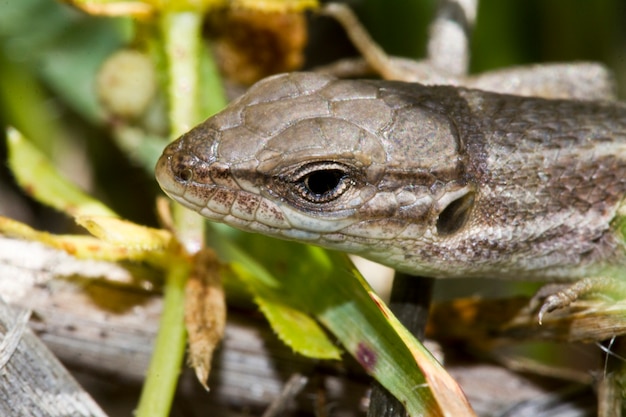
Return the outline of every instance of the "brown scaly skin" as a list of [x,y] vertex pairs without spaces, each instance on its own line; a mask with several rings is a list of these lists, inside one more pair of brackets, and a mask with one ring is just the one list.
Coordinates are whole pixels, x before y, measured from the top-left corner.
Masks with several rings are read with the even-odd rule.
[[171,198],[211,219],[250,231],[356,253],[410,274],[435,277],[461,277],[474,276],[513,279],[576,280],[626,265],[626,250],[612,223],[626,192],[626,107],[621,103],[527,98],[448,86],[434,86],[388,81],[342,80],[310,73],[292,73],[264,79],[219,114],[207,120],[167,147],[156,168],[157,181]]

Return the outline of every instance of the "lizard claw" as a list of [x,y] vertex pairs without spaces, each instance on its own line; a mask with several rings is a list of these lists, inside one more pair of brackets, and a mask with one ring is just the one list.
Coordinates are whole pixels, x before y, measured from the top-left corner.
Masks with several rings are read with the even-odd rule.
[[590,294],[596,294],[602,296],[613,298],[620,298],[626,295],[626,283],[616,278],[602,277],[595,277],[591,278],[585,278],[564,289],[547,296],[539,310],[538,315],[538,321],[541,326],[543,319],[546,314],[556,310],[568,307],[581,297]]
[[561,291],[560,291],[547,297],[541,306],[538,313],[538,321],[541,326],[543,323],[543,318],[545,314],[549,313],[558,309],[564,308],[576,301],[580,294],[572,290],[573,286]]

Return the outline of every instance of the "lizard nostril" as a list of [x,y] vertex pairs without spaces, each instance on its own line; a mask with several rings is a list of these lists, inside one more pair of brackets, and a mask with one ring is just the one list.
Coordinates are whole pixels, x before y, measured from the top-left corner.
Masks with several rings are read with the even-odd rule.
[[192,156],[186,155],[174,155],[170,161],[171,171],[174,176],[179,180],[183,182],[191,181],[194,177],[194,172],[193,168],[197,165],[197,159]]

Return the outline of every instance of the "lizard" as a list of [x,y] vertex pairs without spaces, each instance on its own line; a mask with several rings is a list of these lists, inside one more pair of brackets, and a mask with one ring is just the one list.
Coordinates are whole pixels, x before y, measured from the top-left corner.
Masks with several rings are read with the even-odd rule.
[[156,178],[162,189],[174,200],[212,220],[222,222],[241,229],[354,253],[407,273],[437,278],[476,277],[570,282],[601,275],[616,276],[626,265],[626,250],[617,219],[626,194],[626,106],[618,102],[524,97],[453,86],[427,86],[417,83],[377,80],[345,80],[313,73],[289,73],[263,79],[221,112],[189,131],[166,148],[156,166]]
[[[469,34],[475,15],[477,2],[443,2],[431,30],[428,59],[418,63],[386,56],[359,27],[357,20],[327,4],[326,11],[340,21],[369,65],[384,78],[405,82],[340,80],[319,74],[284,74],[261,82],[220,114],[212,117],[168,147],[157,164],[156,176],[163,190],[177,201],[209,218],[246,230],[356,253],[412,275],[436,277],[481,277],[575,282],[569,289],[548,296],[538,314],[540,324],[544,313],[568,304],[605,277],[621,277],[626,259],[620,222],[623,217],[625,106],[612,101],[612,78],[603,67],[591,64],[541,65],[503,70],[467,77]],[[384,404],[373,411],[395,408]],[[553,98],[525,98],[519,95]],[[403,281],[412,277],[400,274]]]

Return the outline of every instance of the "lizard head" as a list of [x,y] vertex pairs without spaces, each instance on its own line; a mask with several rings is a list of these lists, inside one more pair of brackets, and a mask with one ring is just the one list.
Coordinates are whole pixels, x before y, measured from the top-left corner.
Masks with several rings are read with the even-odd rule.
[[402,268],[402,262],[413,264],[407,257],[417,256],[418,245],[459,233],[468,221],[474,199],[474,191],[464,175],[464,153],[454,124],[426,87],[416,84],[401,87],[394,82],[339,80],[328,76],[306,73],[277,75],[261,81],[223,111],[205,121],[168,146],[157,164],[156,174],[159,184],[170,197],[208,218],[246,230],[311,243],[355,253]]

